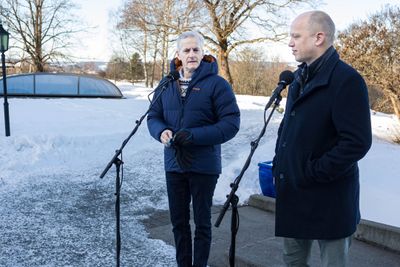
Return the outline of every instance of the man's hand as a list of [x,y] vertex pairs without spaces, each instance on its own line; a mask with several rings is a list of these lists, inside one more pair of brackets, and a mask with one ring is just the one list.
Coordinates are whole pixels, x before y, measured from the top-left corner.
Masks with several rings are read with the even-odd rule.
[[169,129],[164,130],[161,134],[160,138],[161,144],[162,142],[165,146],[169,146],[171,143],[171,139],[173,138],[173,134],[171,130]]

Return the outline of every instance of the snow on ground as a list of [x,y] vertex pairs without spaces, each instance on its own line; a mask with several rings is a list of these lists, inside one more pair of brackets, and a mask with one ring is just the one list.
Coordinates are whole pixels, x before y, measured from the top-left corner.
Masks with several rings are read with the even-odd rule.
[[[136,126],[136,122],[148,108],[147,96],[151,89],[124,83],[118,84],[126,99],[70,99],[62,98],[52,99],[10,98],[11,137],[0,137],[0,216],[0,266],[114,266],[115,230],[114,206],[115,202],[115,167],[111,168],[102,180],[99,176],[122,143]],[[162,145],[149,137],[145,120],[123,150],[124,176],[121,193],[121,233],[122,239],[121,266],[175,266],[174,248],[161,241],[149,239],[141,220],[158,209],[168,209],[163,168]],[[400,227],[400,216],[396,211],[400,203],[398,191],[400,183],[400,146],[388,141],[395,132],[400,133],[400,124],[393,115],[372,112],[374,140],[371,150],[360,163],[361,173],[361,206],[362,218]],[[250,151],[250,142],[258,137],[263,125],[263,111],[268,98],[241,95],[237,97],[241,112],[241,129],[235,138],[223,145],[223,171],[216,188],[214,200],[215,204],[223,204],[230,189],[229,184],[237,177]],[[237,194],[242,204],[251,194],[260,193],[257,163],[272,159],[277,129],[283,115],[275,112],[248,169],[240,182]],[[1,114],[0,127],[4,126],[4,118]]]

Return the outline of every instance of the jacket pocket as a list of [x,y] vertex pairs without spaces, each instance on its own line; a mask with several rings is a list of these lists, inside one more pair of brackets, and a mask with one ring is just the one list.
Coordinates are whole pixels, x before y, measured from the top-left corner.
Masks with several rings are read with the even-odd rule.
[[313,154],[311,149],[307,149],[302,153],[298,160],[296,168],[296,173],[294,173],[294,174],[296,178],[296,183],[299,187],[303,187],[304,188],[312,186],[315,182],[312,175],[312,170],[313,166],[312,161],[312,156]]

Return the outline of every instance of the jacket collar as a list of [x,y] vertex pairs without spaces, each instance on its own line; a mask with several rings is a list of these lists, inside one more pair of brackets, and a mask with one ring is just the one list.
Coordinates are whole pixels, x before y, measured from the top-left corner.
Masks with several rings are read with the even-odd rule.
[[[320,87],[328,84],[329,80],[334,69],[336,65],[339,60],[339,55],[335,49],[332,47],[327,50],[325,54],[326,58],[321,62],[316,62],[321,64],[313,67],[318,67],[318,69],[314,69],[313,75],[305,85],[306,90],[305,90],[303,95],[298,98],[304,97],[309,94],[313,91]],[[298,81],[301,71],[300,67],[296,72],[295,76],[297,77],[296,79],[298,87],[301,85]],[[298,67],[303,66],[302,64]]]
[[306,83],[308,79],[309,80],[311,81],[313,78],[321,69],[325,64],[328,59],[334,54],[335,50],[333,46],[330,46],[320,57],[308,66],[304,63],[301,66],[308,69]]

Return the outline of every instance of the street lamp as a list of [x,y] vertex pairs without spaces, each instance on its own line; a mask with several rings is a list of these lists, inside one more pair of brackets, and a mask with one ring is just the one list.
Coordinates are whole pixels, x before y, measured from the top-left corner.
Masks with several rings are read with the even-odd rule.
[[9,41],[9,34],[3,27],[1,21],[0,24],[0,48],[2,64],[3,84],[4,105],[5,130],[5,132],[6,136],[10,136],[9,112],[9,110],[7,98],[7,86],[6,75],[5,58],[4,51],[5,53],[8,49]]

